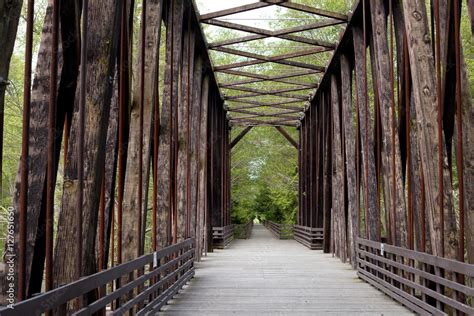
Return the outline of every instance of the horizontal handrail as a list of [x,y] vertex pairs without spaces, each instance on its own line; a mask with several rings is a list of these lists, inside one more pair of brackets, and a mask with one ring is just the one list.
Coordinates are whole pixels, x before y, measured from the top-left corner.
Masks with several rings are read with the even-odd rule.
[[244,224],[235,224],[234,231],[234,237],[237,239],[246,239],[250,238],[251,233],[253,226],[253,221],[251,220]]
[[276,223],[272,221],[264,221],[264,226],[268,228],[277,238],[282,239],[292,239],[293,237],[293,224]]
[[[35,315],[59,308],[63,307],[69,302],[75,299],[80,298],[91,292],[104,287],[108,284],[116,282],[125,276],[127,277],[135,271],[141,270],[143,275],[135,279],[130,280],[125,284],[115,290],[93,302],[75,313],[78,315],[88,315],[106,307],[110,303],[116,299],[138,287],[143,286],[154,277],[165,276],[170,274],[179,269],[187,271],[194,270],[193,264],[194,256],[194,249],[195,241],[193,237],[182,242],[167,247],[159,251],[142,256],[138,258],[121,264],[109,269],[81,278],[81,279],[17,303],[10,308],[8,307],[0,308],[0,314],[5,316],[14,315]],[[149,297],[144,297],[137,304],[141,303]],[[166,261],[170,261],[160,265],[160,261]]]
[[213,247],[222,249],[228,246],[232,241],[234,237],[234,225],[232,224],[230,225],[224,226],[212,227]]
[[324,229],[322,228],[309,227],[300,225],[294,225],[294,239],[310,249],[314,250],[318,249],[322,249],[322,246],[324,238]]
[[443,305],[452,310],[470,315],[474,313],[474,308],[465,304],[466,297],[474,298],[474,288],[465,284],[463,280],[474,277],[474,265],[461,262],[383,243],[357,238],[357,270],[360,277],[383,291],[416,312],[422,314],[444,314]]

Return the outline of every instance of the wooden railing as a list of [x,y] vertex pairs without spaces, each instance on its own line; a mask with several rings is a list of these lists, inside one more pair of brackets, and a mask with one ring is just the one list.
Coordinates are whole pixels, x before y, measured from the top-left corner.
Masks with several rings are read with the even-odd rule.
[[237,239],[249,239],[251,235],[251,233],[253,226],[253,221],[251,220],[245,224],[235,224],[234,229],[234,238]]
[[292,239],[293,237],[293,225],[291,224],[282,224],[276,223],[272,221],[264,221],[264,226],[268,228],[277,238],[282,239]]
[[358,238],[357,243],[357,269],[359,277],[406,306],[418,314],[459,314],[474,315],[474,308],[465,303],[474,300],[474,290],[473,286],[464,285],[464,281],[474,277],[474,265],[431,255],[390,245]]
[[[194,275],[194,238],[182,242],[103,271],[83,278],[79,280],[20,302],[10,307],[0,308],[0,315],[4,316],[29,315],[37,315],[55,310],[58,315],[88,315],[107,310],[107,315],[122,315],[131,310],[135,309],[138,315],[144,315],[148,313],[155,313],[175,295]],[[90,293],[98,294],[98,299],[85,303],[79,308],[68,312],[67,310],[79,302],[85,300]],[[129,301],[120,302],[126,295]],[[127,296],[136,291],[136,296]],[[125,283],[124,279],[134,276]],[[106,293],[101,295],[97,293]]]
[[233,241],[234,237],[234,225],[226,225],[228,226],[220,227],[214,227],[212,228],[213,234],[213,247],[219,249],[223,249],[225,248]]
[[310,249],[314,250],[318,249],[322,249],[322,246],[324,238],[324,233],[323,228],[314,228],[298,225],[294,225],[294,239],[304,245]]

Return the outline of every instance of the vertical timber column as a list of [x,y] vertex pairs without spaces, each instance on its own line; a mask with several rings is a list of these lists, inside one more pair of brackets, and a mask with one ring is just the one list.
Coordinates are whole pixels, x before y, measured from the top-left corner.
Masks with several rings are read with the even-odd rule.
[[305,129],[305,154],[304,158],[305,168],[305,199],[304,218],[303,222],[304,226],[308,226],[309,222],[310,204],[310,175],[310,126],[311,128],[310,116],[308,116],[306,120]]
[[209,74],[204,74],[202,81],[202,87],[200,103],[200,111],[199,134],[199,147],[197,148],[199,152],[199,163],[198,186],[197,208],[199,216],[198,218],[197,235],[198,242],[197,253],[197,258],[199,262],[205,247],[207,250],[207,240],[208,232],[207,228],[208,208],[207,188],[208,172],[207,164],[208,158],[208,120],[209,98]]
[[[159,0],[147,0],[146,7],[146,17],[141,25],[141,32],[144,32],[144,38],[140,38],[139,46],[144,45],[136,64],[143,77],[134,82],[134,90],[130,118],[130,129],[127,158],[127,164],[125,178],[123,208],[123,251],[124,261],[130,260],[140,255],[144,249],[142,242],[144,237],[140,226],[140,240],[138,240],[137,214],[140,203],[138,202],[140,177],[140,150],[142,150],[142,174],[141,178],[142,188],[142,207],[140,211],[143,215],[143,223],[146,217],[148,189],[150,169],[150,160],[152,152],[152,142],[154,99],[158,97],[155,87],[158,83],[158,68],[162,13],[162,6]],[[140,133],[140,122],[143,118],[143,134]]]
[[[374,81],[377,85],[380,108],[380,114],[382,130],[385,135],[382,137],[383,143],[382,159],[383,175],[386,180],[385,184],[384,199],[386,212],[392,212],[394,220],[392,224],[395,237],[392,243],[397,246],[406,246],[406,211],[404,190],[402,180],[402,174],[398,133],[395,132],[395,105],[394,88],[391,82],[393,81],[393,59],[389,53],[389,47],[387,37],[387,27],[386,10],[384,4],[379,1],[371,1],[371,18],[373,30],[374,55],[375,63],[373,66],[376,77]],[[369,216],[376,215],[370,213]],[[372,221],[368,224],[372,226]]]
[[[212,227],[214,224],[214,220],[213,216],[215,207],[216,207],[215,202],[215,171],[214,167],[215,161],[215,127],[216,123],[215,108],[215,97],[213,91],[209,91],[210,95],[209,106],[209,123],[208,141],[207,139],[208,145],[209,158],[207,164],[208,173],[207,182],[207,188],[208,186],[207,195],[208,204],[207,215],[207,249],[212,252]],[[211,85],[212,89],[214,88],[214,85]]]
[[356,91],[359,113],[360,142],[361,146],[360,149],[362,156],[360,178],[363,185],[364,209],[369,216],[367,218],[369,230],[367,235],[370,240],[376,240],[377,236],[377,227],[378,223],[377,218],[378,211],[377,194],[377,183],[376,179],[374,151],[368,148],[374,148],[374,134],[371,128],[372,124],[367,124],[370,119],[370,114],[368,110],[366,65],[366,48],[364,38],[364,34],[361,23],[355,24],[352,29],[353,37],[355,66],[356,86]]
[[309,116],[305,117],[304,128],[303,152],[303,159],[304,191],[303,189],[304,195],[303,220],[303,226],[306,226],[308,223],[307,217],[309,205],[309,174],[308,157],[309,155],[308,144]]
[[[109,113],[113,90],[113,85],[103,78],[113,78],[117,53],[118,37],[118,21],[121,3],[114,1],[103,1],[101,2],[91,2],[89,6],[90,22],[87,42],[88,54],[93,50],[94,58],[87,58],[87,65],[88,73],[85,86],[78,87],[76,94],[77,100],[81,89],[87,89],[87,94],[85,110],[85,120],[87,124],[84,137],[84,186],[82,223],[83,231],[83,270],[83,275],[89,275],[96,271],[95,241],[96,237],[100,191],[103,173],[98,171],[103,169],[105,158],[104,151],[108,127]],[[77,206],[78,175],[77,152],[74,148],[77,143],[79,127],[78,112],[74,111],[73,116],[67,161],[64,178],[64,186],[61,209],[59,215],[53,266],[54,286],[71,282],[75,280],[76,257],[70,255],[71,250],[76,248],[76,239],[72,238],[75,234],[71,228],[79,225],[75,220],[74,212]]]
[[301,225],[300,216],[301,218],[302,206],[302,196],[303,198],[302,191],[302,164],[301,160],[302,156],[301,151],[302,153],[302,127],[300,124],[297,129],[298,131],[298,136],[299,140],[298,145],[298,193],[298,210],[297,217],[296,222],[297,220],[297,225]]
[[202,112],[204,111],[201,100],[202,92],[203,76],[202,72],[203,68],[203,59],[201,54],[197,52],[194,68],[193,90],[191,117],[190,127],[191,126],[191,141],[189,154],[190,158],[190,217],[191,237],[196,237],[196,249],[199,249],[200,242],[199,238],[200,228],[200,224],[199,217],[202,211],[199,207],[199,198],[200,164],[201,154],[200,149],[202,145],[200,141],[201,127],[201,122],[204,118]]
[[324,152],[323,148],[324,144],[322,137],[323,133],[324,120],[322,117],[322,99],[321,94],[318,97],[317,118],[318,122],[317,141],[317,171],[316,177],[317,183],[317,203],[316,224],[315,222],[317,228],[323,228],[323,202],[324,198],[323,187],[323,178]]
[[191,23],[192,8],[187,4],[185,8],[183,39],[183,54],[182,58],[180,88],[178,104],[177,132],[178,134],[177,151],[176,182],[176,211],[177,215],[176,222],[177,229],[175,239],[178,242],[183,241],[187,236],[189,228],[190,211],[189,206],[189,180],[190,172],[189,167],[190,115],[189,115],[192,102],[191,98],[192,82],[194,67],[195,38]]
[[164,247],[170,244],[171,238],[171,228],[170,221],[172,202],[172,181],[173,171],[171,162],[173,155],[173,149],[172,138],[174,115],[174,108],[178,103],[178,96],[179,68],[181,56],[183,13],[183,5],[182,0],[178,0],[169,2],[166,26],[166,61],[164,79],[163,100],[160,129],[158,165],[158,188],[157,192],[158,208],[158,225],[159,233],[157,237],[158,248]]
[[314,180],[313,173],[314,168],[313,163],[314,149],[313,144],[314,146],[314,139],[313,135],[314,125],[314,115],[313,106],[311,103],[308,112],[309,110],[309,120],[308,143],[308,151],[309,155],[308,160],[308,170],[309,168],[308,176],[309,180],[308,197],[309,203],[308,201],[307,219],[306,226],[312,227],[313,217],[313,206],[314,202],[313,195],[313,184]]
[[349,237],[350,241],[350,251],[348,252],[350,255],[352,266],[356,268],[356,244],[355,242],[358,236],[358,225],[357,208],[356,204],[357,200],[356,173],[356,159],[355,155],[357,154],[354,140],[356,136],[354,128],[353,119],[352,90],[352,73],[348,55],[343,54],[340,61],[341,69],[341,82],[342,104],[342,125],[344,129],[345,137],[345,154],[347,166],[348,213],[348,217],[350,225],[348,231],[352,233]]
[[344,208],[344,192],[343,188],[344,184],[343,173],[344,166],[343,163],[341,135],[340,114],[339,93],[340,89],[337,76],[334,73],[331,77],[331,95],[332,115],[333,133],[334,131],[333,140],[333,160],[334,164],[332,178],[332,184],[334,188],[338,188],[337,190],[333,190],[333,210],[334,226],[336,230],[334,234],[336,236],[336,254],[343,259],[345,251],[345,230],[343,226]]
[[429,33],[425,3],[418,2],[404,1],[403,6],[406,30],[411,74],[417,126],[417,141],[420,151],[425,192],[426,214],[428,220],[432,251],[432,255],[443,256],[442,233],[441,229],[442,225],[440,214],[439,184],[437,175],[439,159],[437,154],[441,149],[434,135],[438,135],[437,114],[438,99],[435,92],[436,82],[435,77],[436,73],[431,41],[417,41],[416,38],[423,38]]
[[323,101],[321,104],[323,108],[323,117],[325,124],[323,136],[324,148],[324,193],[323,212],[324,224],[323,228],[324,234],[323,249],[325,253],[329,253],[331,250],[331,229],[332,189],[332,181],[331,177],[332,165],[332,159],[331,154],[332,150],[331,137],[331,121],[328,92],[323,92]]

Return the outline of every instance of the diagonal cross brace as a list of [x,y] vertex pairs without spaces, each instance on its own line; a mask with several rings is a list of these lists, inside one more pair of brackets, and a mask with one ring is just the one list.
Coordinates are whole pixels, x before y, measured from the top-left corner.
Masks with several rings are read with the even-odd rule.
[[289,142],[292,145],[297,149],[299,148],[299,146],[297,142],[286,132],[286,130],[279,126],[275,126],[275,127]]
[[248,126],[238,135],[232,140],[231,145],[231,149],[249,132],[252,128],[252,126]]

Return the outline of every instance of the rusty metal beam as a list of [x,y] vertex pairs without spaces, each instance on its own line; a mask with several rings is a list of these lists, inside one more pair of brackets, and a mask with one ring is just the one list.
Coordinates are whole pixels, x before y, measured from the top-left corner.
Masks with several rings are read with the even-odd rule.
[[233,139],[230,145],[230,147],[231,149],[240,142],[240,141],[252,128],[252,126],[249,126],[247,127]]
[[296,10],[302,12],[308,13],[331,18],[337,19],[341,21],[345,21],[349,20],[347,15],[332,11],[321,9],[314,7],[296,3],[288,1],[283,2],[272,0],[264,0],[265,3],[270,3],[290,9]]
[[314,54],[320,52],[327,51],[327,49],[323,49],[319,48],[315,49],[301,51],[290,54],[286,54],[272,57],[268,57],[263,55],[257,54],[230,48],[220,47],[213,49],[216,51],[249,58],[253,58],[255,60],[240,63],[232,64],[228,65],[218,66],[214,68],[215,71],[219,71],[228,69],[269,62],[291,66],[306,69],[310,69],[319,72],[325,72],[325,67],[289,60],[286,59],[292,58]]
[[[247,37],[247,41],[261,39],[269,37],[274,37],[287,40],[316,46],[320,46],[330,48],[335,48],[337,43],[331,43],[323,40],[311,39],[299,36],[293,35],[288,34],[281,30],[282,34],[279,34],[278,31],[271,31],[259,28],[220,20],[211,19],[209,20],[205,20],[204,23],[216,26],[245,32],[254,34],[259,36]],[[244,42],[242,38],[231,41],[227,41],[225,45],[235,44]],[[223,46],[222,44],[217,44],[215,43],[210,45],[210,47]]]
[[288,60],[288,59],[306,56],[325,52],[333,50],[328,48],[322,47],[315,47],[313,48],[280,55],[267,57],[267,56],[255,54],[239,50],[223,47],[217,47],[212,49],[215,51],[251,58],[254,58],[251,60],[218,66],[214,67],[214,71],[218,71],[222,70],[231,69],[272,62],[275,63],[293,66],[301,68],[312,69],[318,71],[324,71],[323,68],[325,67],[318,66],[308,67],[308,64],[299,63],[292,61]]
[[295,147],[297,149],[299,149],[299,144],[287,133],[285,129],[279,126],[275,126],[275,129],[283,135],[283,137],[287,139],[289,143]]
[[254,3],[253,3],[227,9],[213,12],[202,15],[199,18],[200,22],[202,22],[211,19],[239,13],[257,9],[267,7],[273,5],[272,3],[258,2]]

